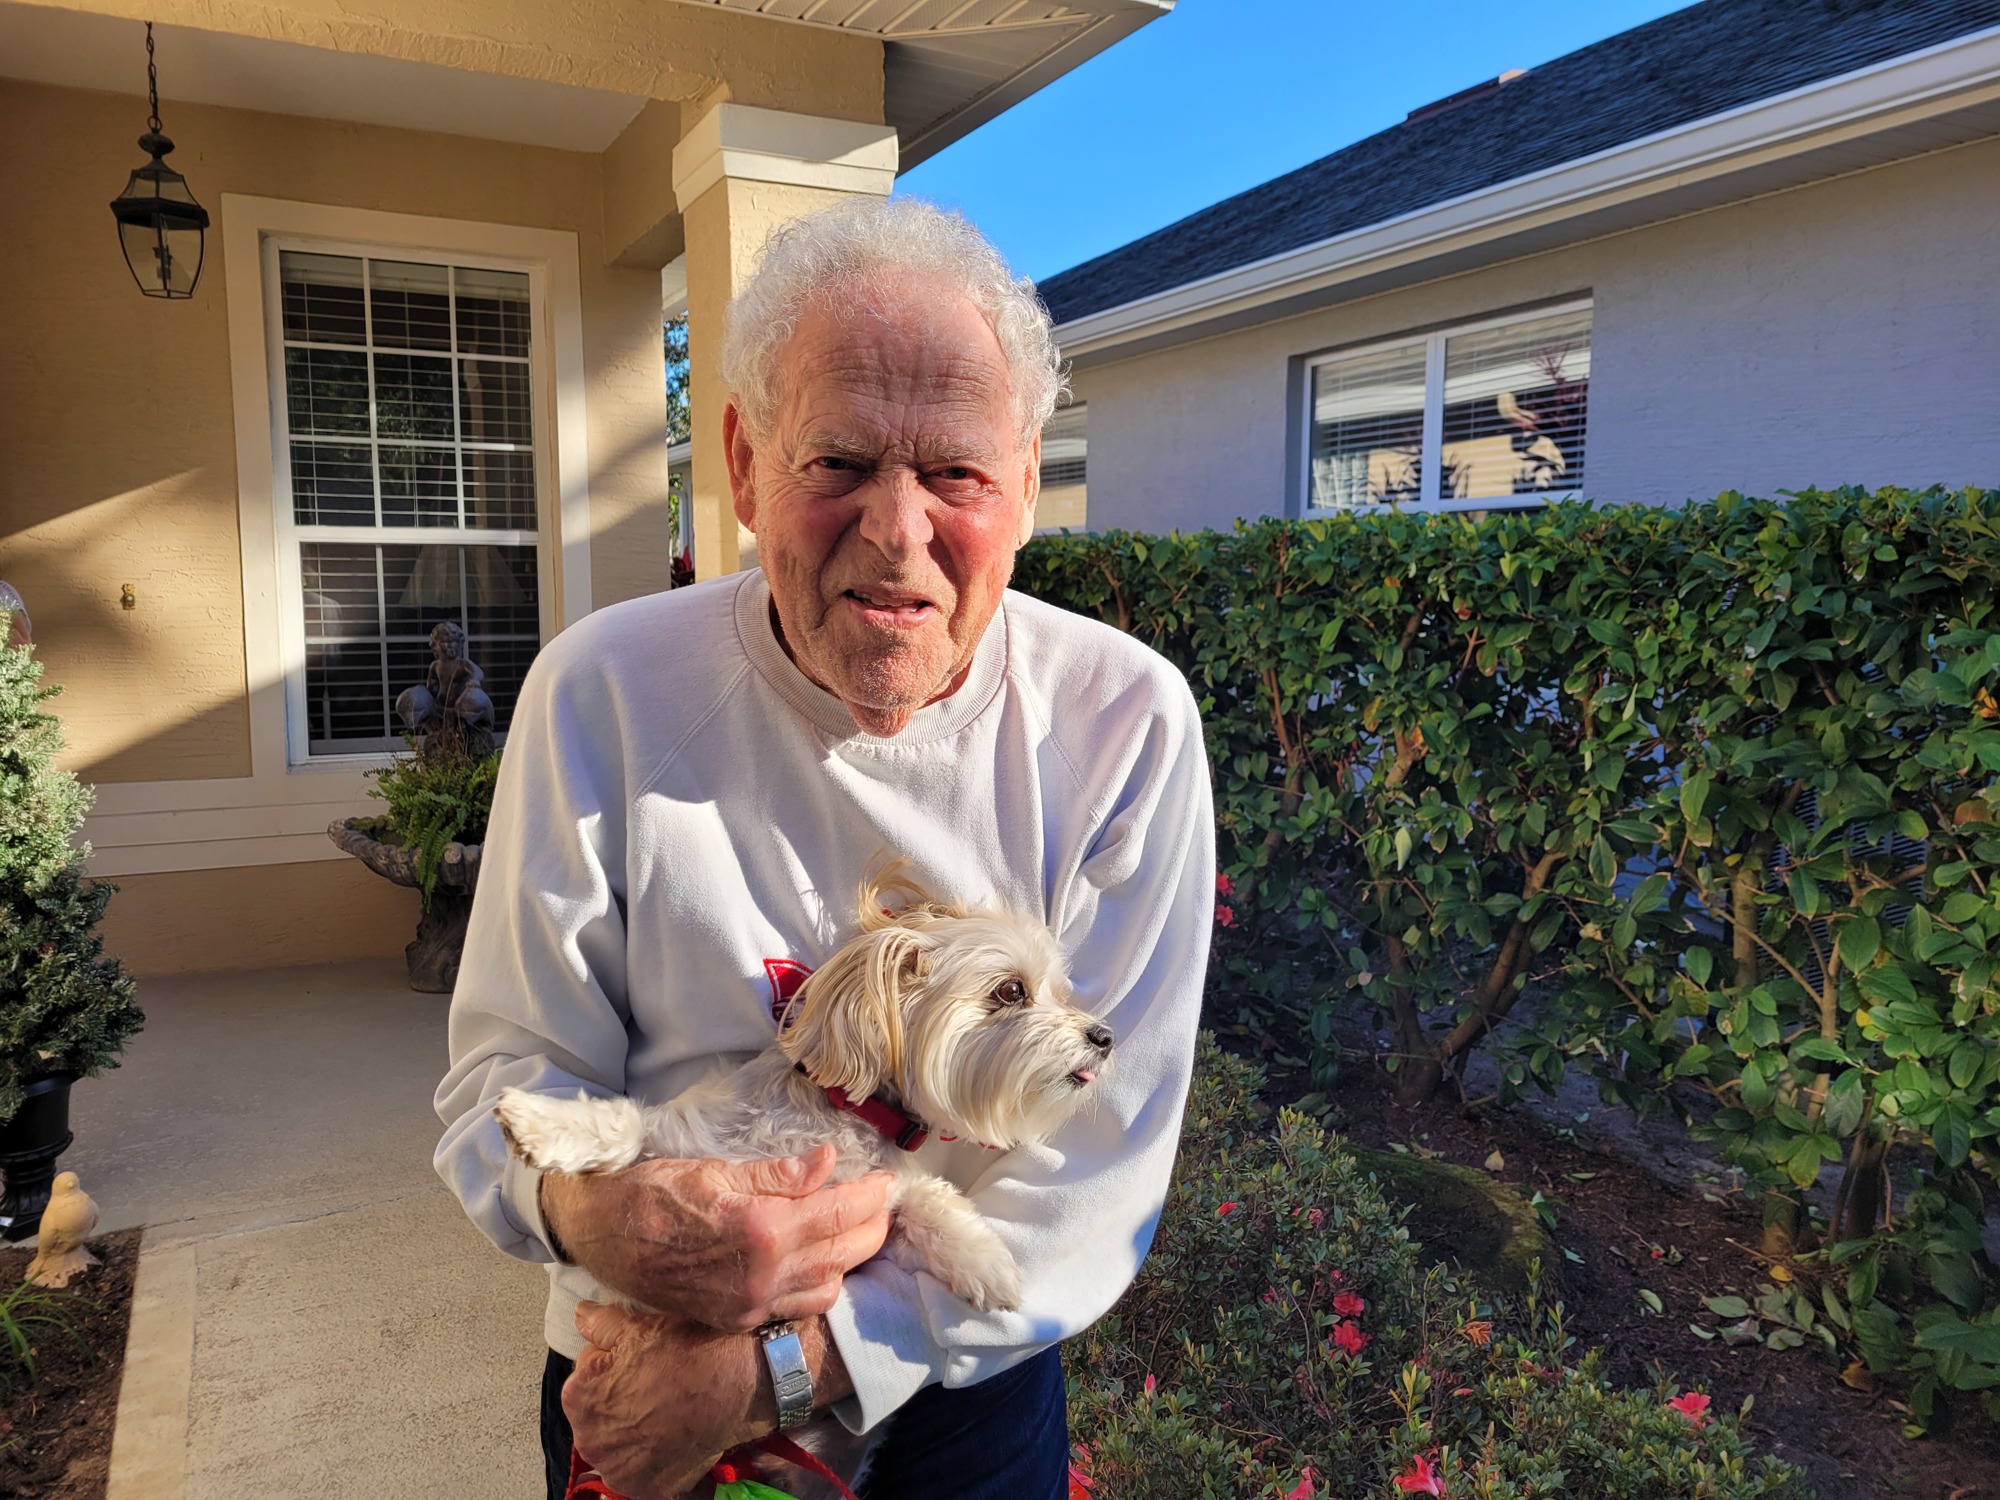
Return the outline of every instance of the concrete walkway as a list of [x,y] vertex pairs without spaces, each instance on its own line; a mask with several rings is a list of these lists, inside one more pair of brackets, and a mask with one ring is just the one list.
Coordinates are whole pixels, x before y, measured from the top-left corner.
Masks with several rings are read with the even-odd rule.
[[541,1361],[542,1271],[502,1256],[470,1227],[429,1166],[439,1129],[430,1100],[444,1066],[445,997],[411,993],[397,961],[156,979],[141,985],[147,1023],[118,1069],[77,1085],[71,1109],[76,1142],[63,1160],[100,1204],[103,1230],[145,1226],[108,1500],[306,1500],[422,1495],[432,1500],[528,1500],[542,1491],[534,1422]]

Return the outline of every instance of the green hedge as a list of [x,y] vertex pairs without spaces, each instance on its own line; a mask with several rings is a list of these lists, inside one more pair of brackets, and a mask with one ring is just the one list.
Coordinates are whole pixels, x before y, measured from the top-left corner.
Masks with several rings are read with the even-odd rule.
[[1564,1495],[1600,1500],[1811,1500],[1796,1471],[1750,1452],[1734,1418],[1666,1383],[1651,1391],[1615,1391],[1602,1379],[1594,1353],[1575,1360],[1559,1304],[1496,1305],[1440,1268],[1424,1269],[1401,1219],[1354,1157],[1305,1117],[1285,1110],[1274,1123],[1254,1105],[1259,1073],[1204,1042],[1173,1187],[1147,1265],[1113,1314],[1067,1347],[1072,1432],[1078,1444],[1071,1494],[1076,1500],[1397,1499],[1416,1493],[1488,1500]]
[[[1797,1197],[1828,1162],[1845,1163],[1833,1236],[1857,1242],[1889,1218],[1885,1154],[1896,1141],[1927,1147],[1949,1200],[1953,1173],[1993,1173],[2000,1147],[2000,1006],[1992,980],[2000,943],[2000,616],[2000,492],[1840,491],[1762,500],[1731,494],[1680,510],[1574,504],[1476,517],[1374,514],[1163,537],[1116,534],[1036,540],[1021,556],[1017,587],[1125,627],[1179,663],[1205,706],[1226,888],[1218,914],[1218,993],[1243,997],[1259,1026],[1294,1025],[1321,1070],[1333,1066],[1336,1013],[1387,1018],[1406,1095],[1426,1095],[1535,988],[1534,1021],[1501,1062],[1509,1092],[1589,1068],[1608,1096],[1644,1109],[1681,1079],[1713,1096],[1702,1127],[1771,1194],[1774,1249],[1803,1229]],[[1940,1300],[1853,1330],[1871,1360],[1966,1390],[2000,1383],[2000,1323],[1991,1265],[1961,1228],[1904,1248]],[[1884,1245],[1849,1249],[1853,1294],[1874,1308]]]

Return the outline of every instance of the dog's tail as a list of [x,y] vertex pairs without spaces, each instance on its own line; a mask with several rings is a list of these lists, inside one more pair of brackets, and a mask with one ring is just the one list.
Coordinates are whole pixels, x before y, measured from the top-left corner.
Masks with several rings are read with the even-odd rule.
[[960,919],[967,915],[962,908],[938,899],[910,873],[908,861],[877,852],[862,879],[857,899],[861,932],[873,932],[890,926],[925,927],[939,920]]

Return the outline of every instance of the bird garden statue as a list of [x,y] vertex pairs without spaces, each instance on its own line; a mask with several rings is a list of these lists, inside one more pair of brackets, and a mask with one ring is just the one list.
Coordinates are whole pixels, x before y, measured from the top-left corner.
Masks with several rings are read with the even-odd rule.
[[66,1288],[73,1277],[99,1262],[84,1246],[100,1219],[97,1205],[81,1188],[76,1174],[65,1170],[54,1178],[50,1199],[41,1216],[36,1255],[27,1268],[24,1279],[44,1288]]

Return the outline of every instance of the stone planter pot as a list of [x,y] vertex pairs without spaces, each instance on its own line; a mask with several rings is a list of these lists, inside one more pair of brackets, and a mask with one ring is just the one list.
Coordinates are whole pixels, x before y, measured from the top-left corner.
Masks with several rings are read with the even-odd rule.
[[5,1196],[0,1201],[0,1239],[13,1243],[36,1235],[49,1198],[57,1160],[73,1139],[68,1123],[69,1094],[76,1074],[59,1074],[30,1081],[25,1085],[22,1106],[5,1125],[0,1125],[0,1172],[5,1174]]
[[[411,987],[423,993],[450,993],[455,985],[479,867],[482,845],[447,844],[434,890],[418,924],[416,936],[405,948]],[[379,875],[399,885],[420,890],[413,853],[401,845],[383,842],[377,835],[382,831],[379,819],[352,818],[331,823],[327,832],[332,842]]]

